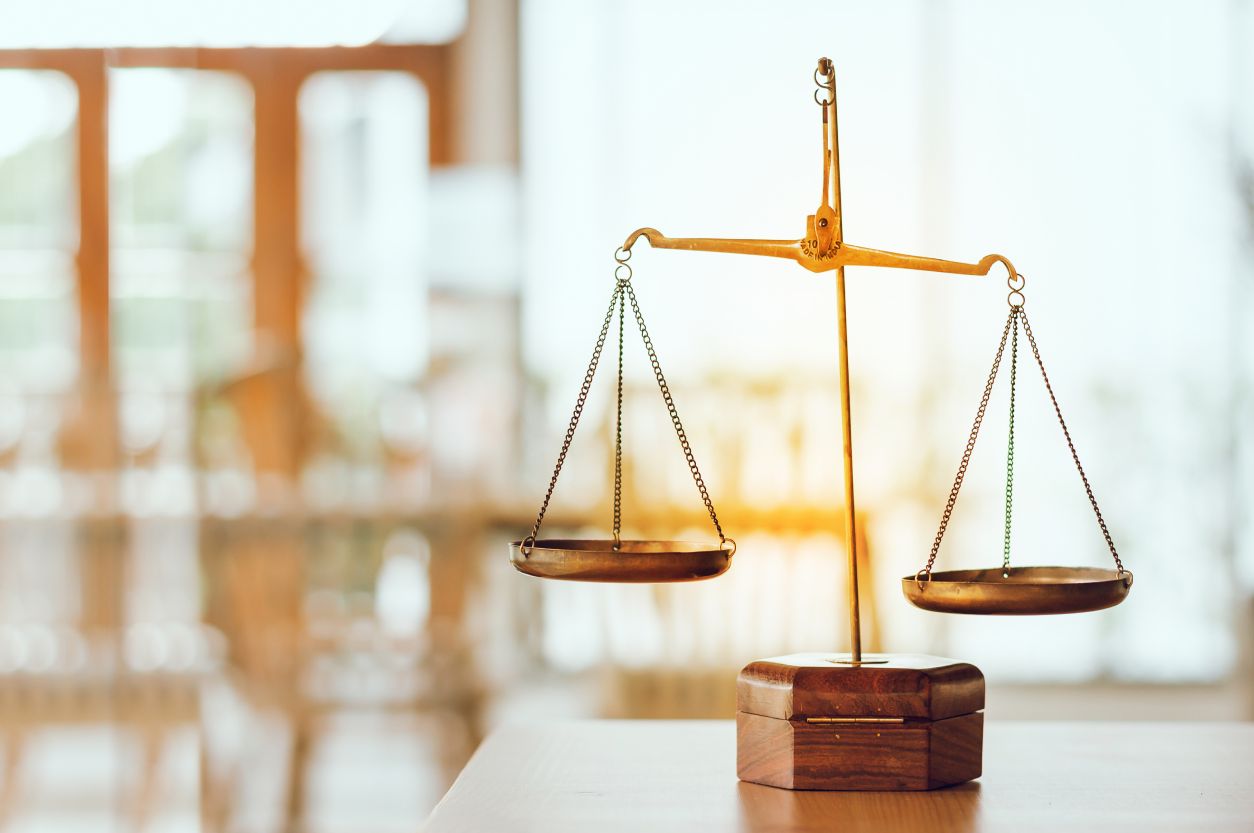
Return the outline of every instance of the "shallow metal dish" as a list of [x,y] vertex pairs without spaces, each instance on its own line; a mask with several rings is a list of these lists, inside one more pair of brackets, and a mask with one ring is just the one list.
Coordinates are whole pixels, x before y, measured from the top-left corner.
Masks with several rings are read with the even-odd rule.
[[523,555],[522,541],[510,542],[510,560],[518,571],[540,578],[613,583],[661,583],[695,581],[719,576],[729,568],[734,548],[720,549],[717,545],[677,541],[623,540],[619,551],[614,551],[614,540],[540,539]]
[[902,582],[903,592],[910,603],[925,610],[946,613],[1013,615],[1031,615],[1073,613],[1101,610],[1121,603],[1127,597],[1133,582],[1132,574],[1108,569],[1079,567],[1011,567],[1008,577],[1003,577],[1003,568],[933,572],[929,581],[926,575],[903,577]]

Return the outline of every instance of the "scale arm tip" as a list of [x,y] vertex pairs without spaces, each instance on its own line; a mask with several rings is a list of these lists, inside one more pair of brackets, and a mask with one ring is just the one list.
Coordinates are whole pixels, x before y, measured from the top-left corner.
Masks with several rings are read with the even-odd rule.
[[660,232],[652,228],[645,227],[632,232],[621,247],[624,252],[630,252],[632,248],[639,238],[643,235],[650,243],[650,245],[656,247],[655,240],[668,240]]

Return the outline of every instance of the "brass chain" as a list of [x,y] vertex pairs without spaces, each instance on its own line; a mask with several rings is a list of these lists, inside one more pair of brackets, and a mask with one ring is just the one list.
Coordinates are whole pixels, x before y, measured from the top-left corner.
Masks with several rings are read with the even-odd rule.
[[[1009,428],[1003,562],[1003,577],[1008,577],[1010,552],[1013,488],[1015,389],[1017,373],[1017,345],[1020,322],[1027,337],[1078,471],[1106,542],[1120,574],[1129,573],[1123,566],[1079,459],[1045,369],[1024,308],[1023,285],[1022,275],[1012,274],[1008,282],[1011,292],[1007,300],[1011,308],[965,451],[925,568],[915,575],[917,583],[921,574],[927,573],[929,579],[944,534],[960,490],[986,409],[1011,327],[1013,327]],[[1013,286],[1016,279],[1020,281],[1019,287]],[[1018,295],[1018,301],[1011,300]]]
[[[631,285],[631,267],[626,263],[631,253],[626,251],[626,257],[615,256],[619,264],[615,271],[616,284],[558,459],[543,502],[531,534],[522,541],[523,556],[527,556],[534,545],[588,396],[616,307],[619,314],[619,361],[617,387],[617,416],[615,449],[614,519],[613,523],[614,551],[619,551],[621,544],[622,449],[622,422],[625,302],[629,299],[662,394],[691,472],[720,540],[720,547],[730,543],[729,557],[735,553],[735,540],[725,537],[679,417]],[[626,277],[619,277],[619,269],[627,269]]]
[[1022,323],[1051,399],[1078,471],[1106,542],[1120,574],[1127,572],[1123,566],[1106,524],[1098,506],[1091,488],[1079,459],[1042,362],[1041,357],[1025,312],[1021,311]]
[[614,551],[619,551],[621,546],[621,506],[622,484],[622,423],[624,347],[625,293],[619,291],[618,296],[619,339],[617,393],[617,414],[615,452],[614,511],[613,523]]
[[1016,320],[1013,326],[1010,384],[1009,428],[1005,501],[1005,522],[1003,560],[1003,577],[1009,577],[1012,518],[1013,492],[1015,398],[1017,373],[1017,352],[1019,328],[1017,319],[1022,311],[1022,306],[1012,308],[1012,318]]
[[723,533],[712,503],[683,428],[674,402],[665,379],[631,285],[627,283],[624,290],[630,302],[662,394],[688,464],[703,501],[719,537],[721,546],[730,540]]
[[534,544],[552,496],[559,475],[570,446],[587,398],[595,371],[599,361],[615,306],[619,303],[625,282],[619,281],[616,285],[584,381],[581,387],[576,406],[573,414],[544,500],[531,534],[522,541],[523,556],[527,555]]
[[920,573],[925,572],[930,576],[945,531],[949,521],[963,481],[982,421],[984,417],[1011,326],[1018,313],[1013,307],[1005,325],[992,369],[988,378],[969,439],[967,444],[941,520],[940,526],[925,567]]

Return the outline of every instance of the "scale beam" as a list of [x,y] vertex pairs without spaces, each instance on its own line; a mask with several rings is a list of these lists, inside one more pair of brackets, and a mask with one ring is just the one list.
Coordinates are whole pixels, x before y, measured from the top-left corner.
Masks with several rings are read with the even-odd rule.
[[[883,267],[966,275],[987,275],[994,264],[999,262],[1005,265],[1012,280],[1017,278],[1017,271],[1006,257],[996,254],[988,255],[977,263],[968,263],[902,254],[854,246],[834,240],[826,255],[820,255],[815,240],[771,240],[703,238],[668,238],[653,228],[643,228],[631,233],[621,248],[627,253],[642,236],[653,248],[764,256],[793,260],[812,272],[820,273],[848,266]],[[813,227],[813,215],[808,219]]]

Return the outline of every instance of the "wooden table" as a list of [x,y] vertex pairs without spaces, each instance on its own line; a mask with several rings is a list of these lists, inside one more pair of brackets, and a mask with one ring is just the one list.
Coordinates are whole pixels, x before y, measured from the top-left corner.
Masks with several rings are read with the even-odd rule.
[[983,777],[974,782],[929,792],[794,792],[737,781],[735,774],[735,724],[730,721],[557,721],[507,725],[490,734],[422,828],[427,833],[611,831],[877,831],[1104,831],[1254,831],[1254,723],[991,722],[986,724]]

